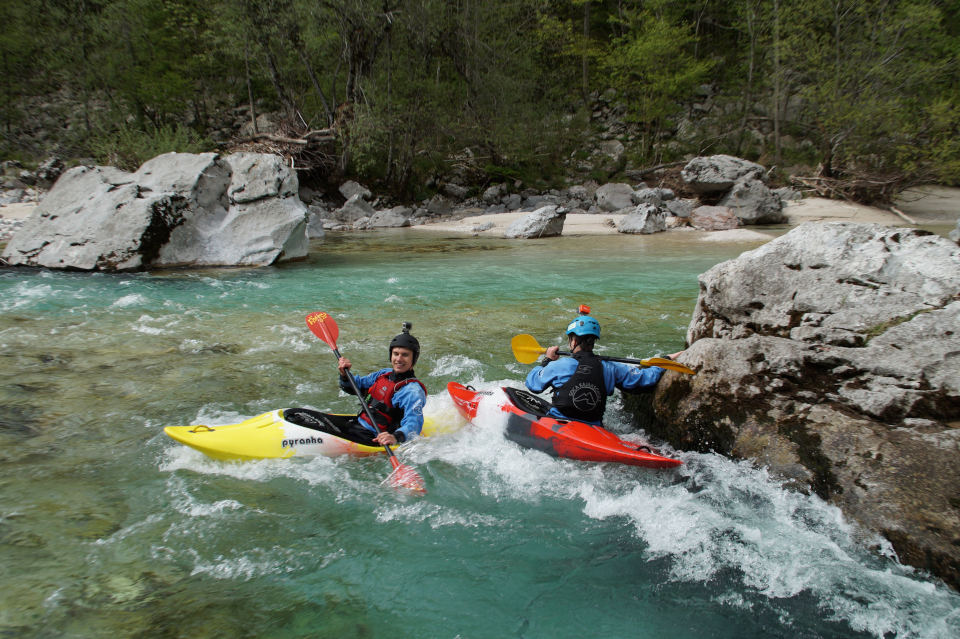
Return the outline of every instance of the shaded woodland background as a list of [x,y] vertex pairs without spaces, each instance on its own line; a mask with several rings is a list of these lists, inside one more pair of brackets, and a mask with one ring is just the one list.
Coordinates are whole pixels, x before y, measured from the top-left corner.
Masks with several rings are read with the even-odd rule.
[[[703,154],[726,153],[761,162],[783,175],[798,172],[834,185],[861,200],[886,199],[901,188],[921,182],[960,185],[960,4],[953,0],[448,0],[21,0],[0,4],[0,158],[34,164],[53,154],[70,163],[93,162],[131,169],[160,152],[223,150],[263,145],[288,155],[306,182],[354,177],[400,198],[425,197],[443,178],[476,188],[510,178],[544,188],[583,178],[604,180]],[[605,141],[624,145],[614,165],[590,160]]]

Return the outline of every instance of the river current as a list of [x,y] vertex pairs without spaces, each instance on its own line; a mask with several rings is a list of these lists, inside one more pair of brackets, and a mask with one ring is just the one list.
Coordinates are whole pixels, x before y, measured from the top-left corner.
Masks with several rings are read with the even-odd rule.
[[[787,489],[761,469],[714,454],[662,449],[686,462],[678,470],[662,471],[551,458],[506,441],[498,428],[464,425],[443,388],[452,379],[483,388],[519,384],[529,368],[513,360],[510,337],[529,332],[545,345],[560,343],[562,329],[584,302],[603,326],[600,354],[640,358],[680,350],[698,291],[697,274],[758,244],[710,244],[686,234],[504,241],[400,230],[328,237],[306,261],[277,267],[110,275],[3,269],[0,277],[0,637],[98,637],[445,638],[960,637],[960,597],[928,576],[900,564],[887,543],[848,522],[835,507]],[[339,348],[363,372],[386,365],[387,342],[409,320],[424,349],[416,370],[430,392],[426,412],[450,432],[401,447],[397,454],[425,477],[428,493],[420,498],[402,495],[380,484],[390,469],[385,457],[216,462],[165,437],[163,425],[232,423],[274,408],[302,406],[333,412],[354,412],[356,400],[337,391],[335,361],[328,347],[309,332],[303,318],[314,310],[327,310],[340,325]],[[608,409],[608,428],[638,438],[615,398]]]

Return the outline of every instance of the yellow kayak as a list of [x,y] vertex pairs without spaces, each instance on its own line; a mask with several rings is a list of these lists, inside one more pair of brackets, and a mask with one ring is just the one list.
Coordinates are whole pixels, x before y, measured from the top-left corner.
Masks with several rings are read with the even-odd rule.
[[[313,428],[288,421],[284,418],[284,409],[277,409],[235,424],[217,425],[167,426],[163,431],[173,439],[218,460],[236,461],[275,458],[352,455],[365,456],[385,453],[383,447],[368,446]],[[426,416],[420,436],[432,436],[440,432],[435,420]],[[352,419],[355,415],[327,415],[334,419]]]

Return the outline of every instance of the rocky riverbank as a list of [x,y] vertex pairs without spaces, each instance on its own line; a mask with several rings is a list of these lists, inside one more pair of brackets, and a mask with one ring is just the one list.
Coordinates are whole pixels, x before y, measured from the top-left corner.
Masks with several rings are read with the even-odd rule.
[[[670,188],[616,182],[600,185],[590,182],[547,192],[536,192],[516,183],[493,184],[476,197],[457,184],[444,184],[439,194],[416,205],[388,205],[356,181],[342,184],[337,194],[319,194],[295,184],[296,177],[286,173],[275,178],[284,182],[284,197],[294,194],[300,196],[287,200],[300,202],[307,220],[306,235],[312,239],[322,238],[326,231],[357,231],[394,227],[410,227],[427,231],[516,238],[568,235],[647,234],[668,231],[708,231],[702,236],[709,241],[762,240],[770,236],[756,232],[765,225],[792,226],[808,221],[843,220],[887,225],[936,226],[935,232],[947,233],[959,222],[960,189],[929,187],[905,193],[896,207],[883,209],[821,198],[803,198],[803,193],[787,189],[769,189],[765,182],[766,170],[762,166],[737,158],[719,155],[691,159],[680,174],[681,196]],[[64,166],[52,158],[34,172],[26,171],[14,163],[4,163],[3,187],[0,191],[0,243],[10,240],[61,174]],[[161,162],[169,174],[188,172],[195,157],[191,154],[168,154],[147,164],[154,167]],[[51,220],[81,211],[96,218],[99,204],[89,203],[77,211],[48,211]],[[139,172],[130,175],[104,166],[115,182],[131,183]],[[175,194],[183,190],[181,184],[149,184]],[[240,182],[250,176],[239,175],[231,193],[242,193]],[[86,200],[75,188],[69,199]],[[254,179],[271,181],[261,172]],[[263,162],[281,168],[282,163]],[[85,231],[96,232],[84,223]],[[238,159],[252,154],[235,154]]]
[[885,537],[903,562],[928,571],[960,589],[960,342],[960,249],[954,241],[924,231],[845,222],[806,223],[770,242],[700,275],[700,293],[687,334],[688,346],[679,360],[699,370],[695,377],[668,373],[651,397],[629,400],[645,428],[682,450],[712,451],[757,462],[774,474],[839,506],[849,518]]

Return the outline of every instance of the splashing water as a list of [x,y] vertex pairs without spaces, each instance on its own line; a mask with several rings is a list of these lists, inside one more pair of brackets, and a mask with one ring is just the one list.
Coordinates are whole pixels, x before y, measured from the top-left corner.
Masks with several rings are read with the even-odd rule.
[[[520,448],[502,436],[502,413],[466,426],[442,389],[451,379],[489,390],[520,383],[528,368],[513,361],[508,340],[517,333],[532,333],[544,344],[560,343],[560,332],[579,303],[590,303],[604,330],[603,353],[640,358],[679,349],[696,296],[698,273],[755,245],[701,246],[688,239],[642,237],[578,238],[523,242],[425,237],[409,231],[384,231],[361,236],[332,237],[306,262],[273,268],[108,276],[7,269],[0,272],[0,563],[0,634],[13,636],[370,637],[954,637],[960,635],[960,596],[897,562],[887,543],[856,528],[828,503],[787,489],[760,469],[716,455],[667,450],[686,464],[672,472],[571,461]],[[214,461],[163,436],[162,426],[193,423],[228,424],[285,405],[353,413],[355,399],[337,391],[333,356],[302,324],[313,310],[329,310],[340,324],[339,348],[364,372],[385,365],[387,342],[407,320],[425,348],[416,371],[432,393],[425,410],[445,432],[398,448],[398,456],[424,477],[428,493],[416,498],[381,485],[392,469],[385,457],[269,460],[236,464]],[[635,438],[616,400],[609,409],[609,428]]]

